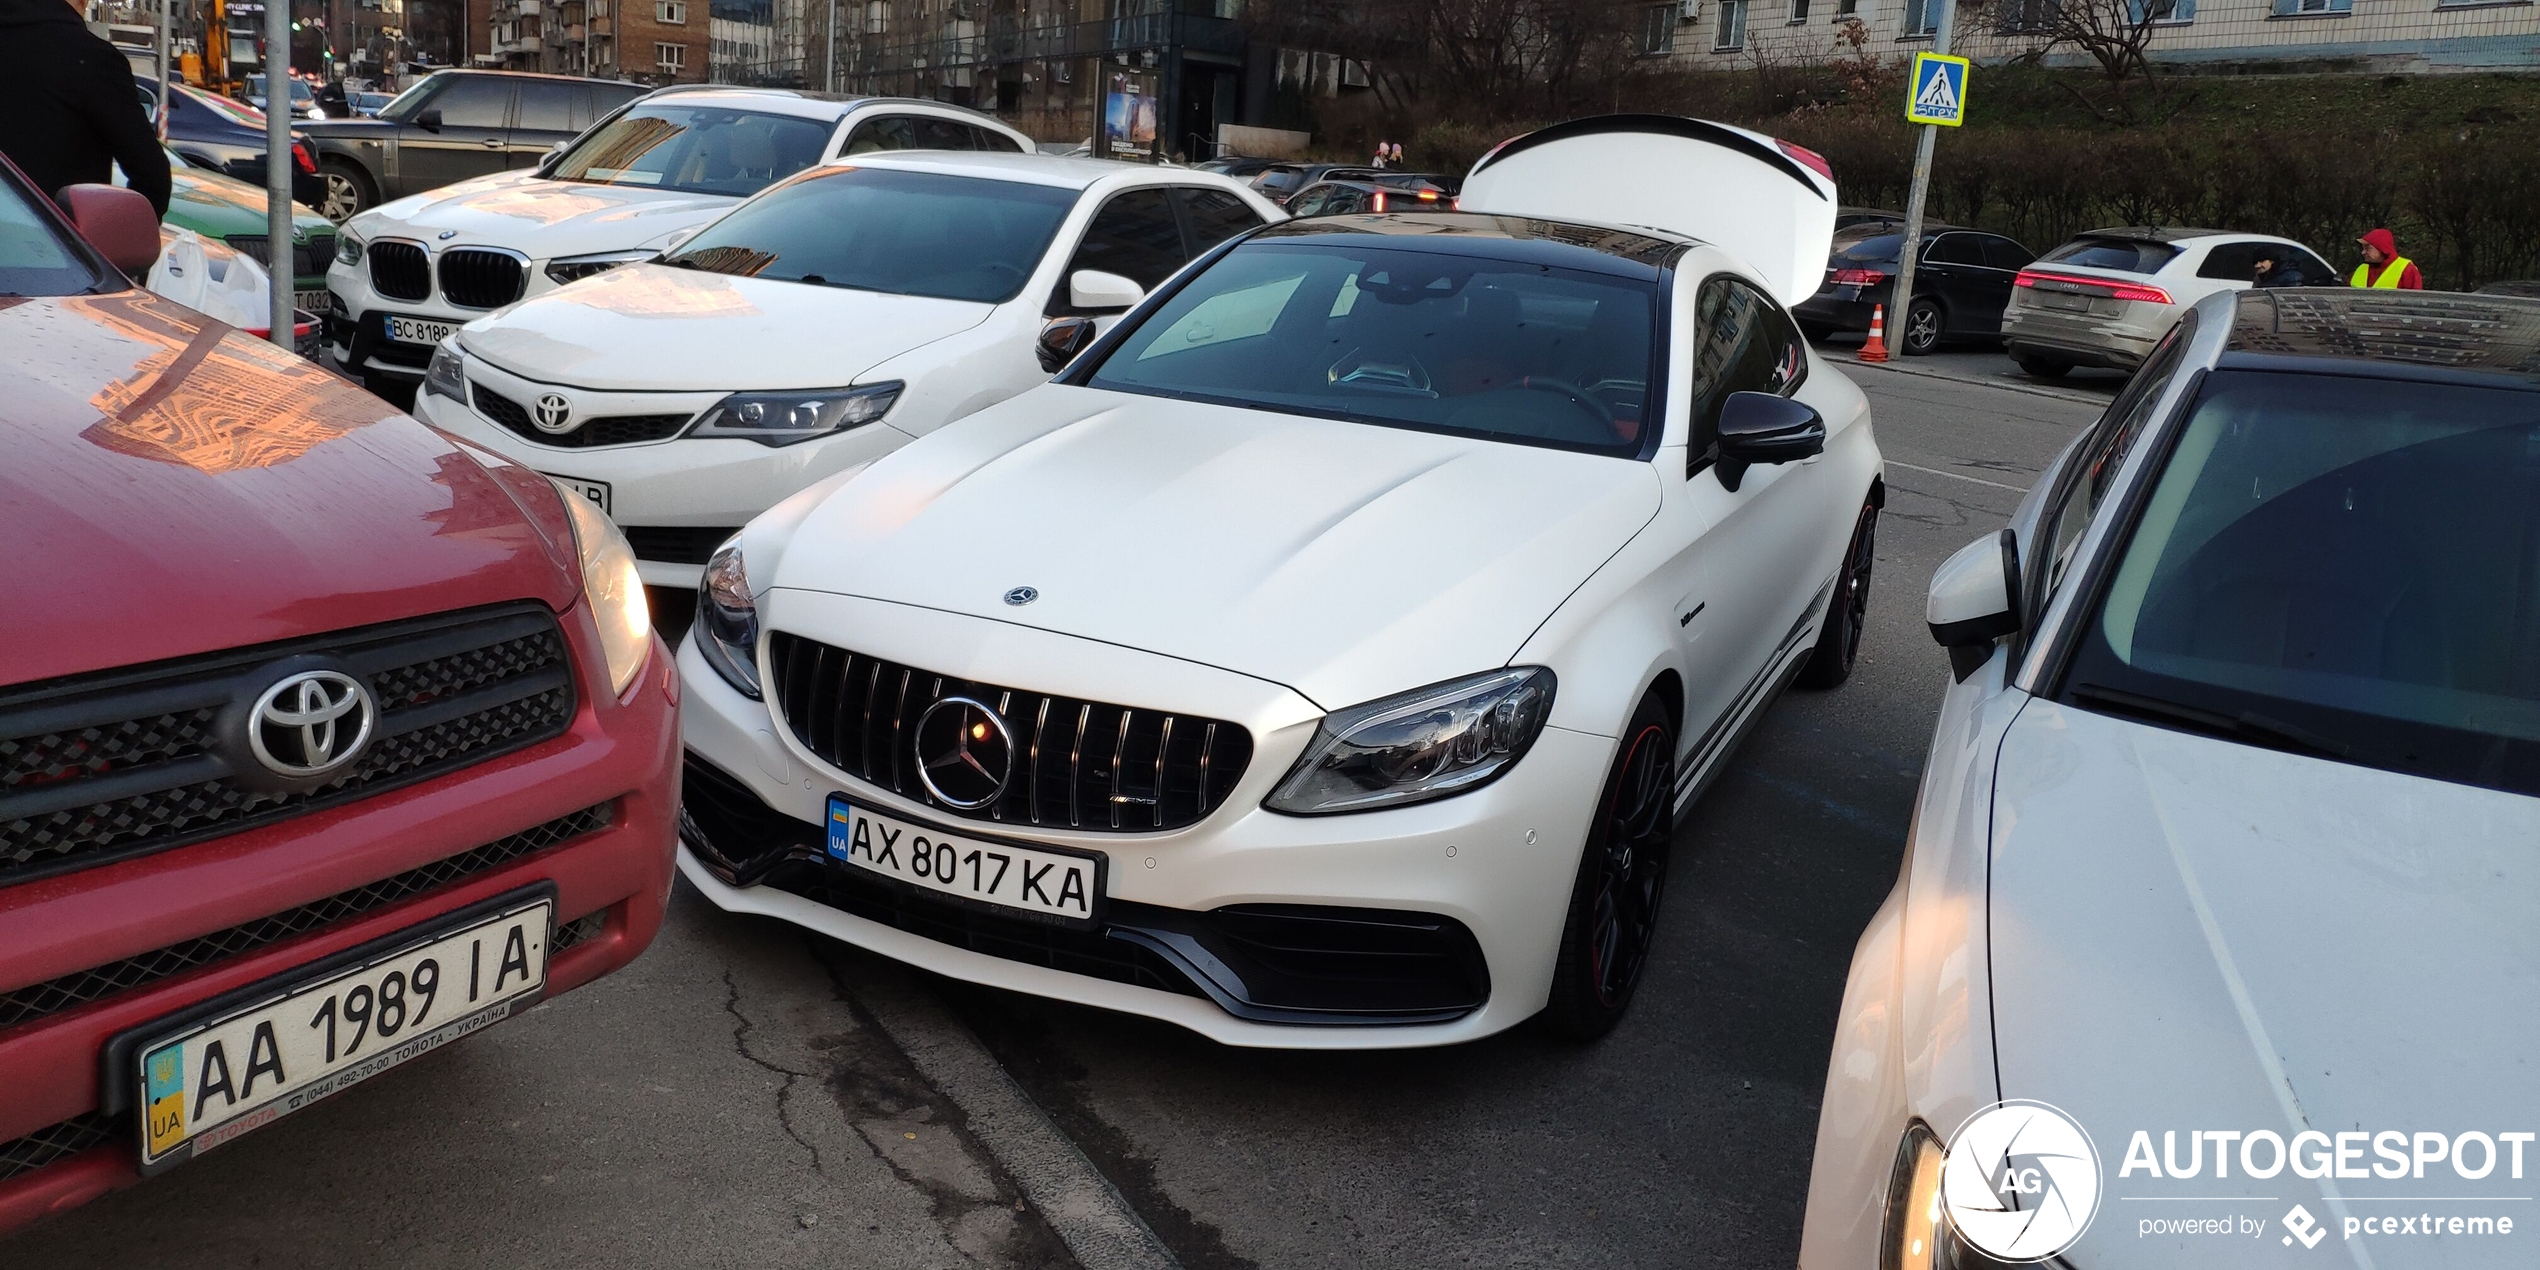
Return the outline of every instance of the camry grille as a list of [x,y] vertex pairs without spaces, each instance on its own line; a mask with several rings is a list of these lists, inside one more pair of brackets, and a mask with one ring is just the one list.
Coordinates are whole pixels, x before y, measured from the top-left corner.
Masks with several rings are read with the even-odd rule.
[[[777,702],[796,738],[826,763],[872,784],[967,819],[1101,831],[1148,832],[1186,827],[1205,818],[1228,798],[1253,754],[1249,731],[1234,722],[1064,697],[950,677],[779,632],[772,635],[769,654]],[[1012,736],[1013,754],[1000,796],[974,811],[951,806],[934,796],[919,779],[915,743],[920,718],[931,704],[947,696],[969,697],[994,707]]]
[[455,248],[442,253],[437,266],[442,297],[454,306],[493,309],[519,299],[525,287],[526,271],[522,261],[508,253],[468,248]]
[[528,408],[512,398],[479,385],[470,385],[473,403],[480,414],[523,438],[542,445],[571,448],[583,448],[631,444],[664,440],[678,435],[693,417],[684,413],[592,417],[561,434],[542,431],[535,426]]
[[395,300],[422,301],[429,297],[431,289],[428,258],[420,245],[395,240],[372,243],[367,250],[372,286],[381,295]]
[[[576,700],[566,643],[551,611],[530,602],[396,623],[0,691],[0,885],[208,838],[418,781],[559,735],[571,721]],[[373,740],[342,774],[314,789],[287,793],[240,783],[241,745],[222,741],[222,717],[240,712],[285,658],[317,657],[365,681],[379,707]]]

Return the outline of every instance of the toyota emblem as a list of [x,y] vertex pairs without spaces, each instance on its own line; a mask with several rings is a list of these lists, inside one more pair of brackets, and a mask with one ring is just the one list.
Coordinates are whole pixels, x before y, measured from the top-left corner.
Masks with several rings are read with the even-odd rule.
[[335,670],[309,670],[285,677],[264,691],[249,711],[247,737],[253,757],[276,775],[297,780],[329,776],[358,759],[374,733],[378,710],[370,690],[359,680]]
[[533,423],[539,430],[553,434],[568,431],[573,427],[572,407],[570,401],[561,394],[550,392],[541,395],[535,402],[533,410]]
[[1006,721],[993,708],[972,698],[955,696],[934,701],[919,717],[915,731],[915,754],[921,784],[941,803],[956,810],[973,811],[990,806],[1004,793],[1011,776],[1015,745]]

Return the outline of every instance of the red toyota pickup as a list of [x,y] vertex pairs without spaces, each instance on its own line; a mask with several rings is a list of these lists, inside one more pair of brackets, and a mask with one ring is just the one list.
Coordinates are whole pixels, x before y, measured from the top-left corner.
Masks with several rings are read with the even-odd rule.
[[602,515],[536,473],[459,445],[301,360],[130,285],[157,250],[148,207],[127,191],[73,186],[67,218],[0,160],[0,934],[0,1232],[185,1160],[630,962],[658,930],[670,881],[678,775],[676,671],[649,627],[632,553]]

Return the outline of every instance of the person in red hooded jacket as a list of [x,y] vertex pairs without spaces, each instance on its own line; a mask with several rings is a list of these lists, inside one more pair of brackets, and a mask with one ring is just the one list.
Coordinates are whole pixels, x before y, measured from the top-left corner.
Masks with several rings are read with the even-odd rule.
[[2365,263],[2357,267],[2350,279],[2350,285],[2360,288],[2396,289],[2423,289],[2424,285],[2420,271],[2412,261],[2398,254],[2394,236],[2388,228],[2374,228],[2357,240]]

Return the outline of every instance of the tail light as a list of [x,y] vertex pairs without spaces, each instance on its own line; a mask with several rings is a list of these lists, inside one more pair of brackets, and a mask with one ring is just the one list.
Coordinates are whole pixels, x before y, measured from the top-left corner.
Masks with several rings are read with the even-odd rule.
[[1371,210],[1376,213],[1383,213],[1387,211],[1387,195],[1383,190],[1373,192],[1371,204]]
[[312,151],[305,141],[295,140],[291,143],[291,150],[297,167],[302,173],[315,174],[318,168]]
[[1418,199],[1423,202],[1433,203],[1439,201],[1439,192],[1433,189],[1423,189],[1417,192]]
[[1890,275],[1880,269],[1842,268],[1833,271],[1832,281],[1839,285],[1877,286],[1886,283]]
[[1825,177],[1829,181],[1835,180],[1829,162],[1817,152],[1777,138],[1774,142],[1785,155]]
[[2035,289],[2041,282],[2056,284],[2052,289],[2066,291],[2096,298],[2108,298],[2165,305],[2172,305],[2175,301],[2165,289],[2155,286],[2034,270],[2022,270],[2015,279],[2015,287]]

